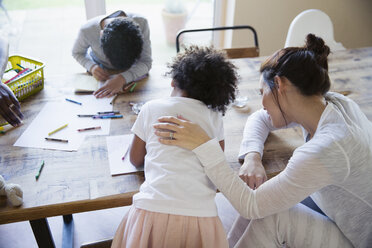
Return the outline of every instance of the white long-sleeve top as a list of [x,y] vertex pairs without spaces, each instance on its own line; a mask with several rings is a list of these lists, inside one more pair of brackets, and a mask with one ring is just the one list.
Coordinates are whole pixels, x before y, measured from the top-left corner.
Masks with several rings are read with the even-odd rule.
[[[312,139],[295,150],[286,167],[280,174],[264,183],[256,190],[251,189],[232,171],[216,141],[212,140],[200,146],[194,150],[203,165],[209,178],[228,199],[242,216],[250,219],[261,218],[290,208],[310,195],[314,201],[329,218],[334,221],[347,238],[357,247],[369,247],[372,243],[372,124],[362,112],[357,104],[348,98],[336,93],[326,93],[327,105],[321,117],[316,131]],[[270,130],[274,129],[265,110],[260,110],[250,116],[247,123],[240,153],[244,154],[250,151],[263,152],[263,144]],[[308,136],[305,131],[304,137]]]
[[[94,64],[102,65],[106,69],[116,70],[111,64],[107,57],[104,54],[100,42],[101,21],[106,18],[112,17],[116,17],[120,15],[124,15],[124,11],[117,11],[112,14],[107,16],[103,15],[91,19],[85,24],[81,28],[72,50],[72,55],[88,72]],[[141,54],[139,58],[127,71],[120,73],[125,79],[127,84],[147,74],[151,68],[152,64],[151,50],[150,33],[148,23],[146,19],[136,14],[128,13],[125,15],[137,23],[143,35],[143,46]]]

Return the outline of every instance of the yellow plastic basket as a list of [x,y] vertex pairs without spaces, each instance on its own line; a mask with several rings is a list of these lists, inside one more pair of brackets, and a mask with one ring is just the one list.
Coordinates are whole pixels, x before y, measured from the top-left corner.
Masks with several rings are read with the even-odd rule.
[[19,101],[23,100],[32,95],[38,92],[44,88],[44,74],[43,70],[44,66],[44,63],[33,59],[28,58],[18,55],[14,55],[9,57],[7,66],[6,70],[12,69],[19,69],[20,71],[25,68],[31,69],[31,71],[24,74],[18,78],[6,84],[12,90]]

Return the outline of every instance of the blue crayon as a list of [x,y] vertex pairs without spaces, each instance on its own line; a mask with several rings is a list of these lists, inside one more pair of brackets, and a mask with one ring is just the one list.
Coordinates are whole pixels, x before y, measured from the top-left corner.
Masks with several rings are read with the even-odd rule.
[[106,116],[101,116],[95,118],[106,119],[119,118],[123,118],[123,115],[110,115]]
[[76,104],[82,105],[82,103],[76,101],[66,98],[65,99],[65,100]]

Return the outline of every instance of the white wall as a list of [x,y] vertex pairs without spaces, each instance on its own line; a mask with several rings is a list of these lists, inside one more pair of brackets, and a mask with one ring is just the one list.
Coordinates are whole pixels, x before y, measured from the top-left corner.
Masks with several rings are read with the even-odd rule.
[[[335,40],[342,43],[347,48],[352,48],[372,46],[372,0],[273,0],[221,0],[229,2],[228,6],[235,6],[233,11],[226,9],[225,25],[251,25],[257,30],[260,49],[260,56],[269,55],[284,46],[285,41],[288,29],[291,22],[297,14],[307,9],[320,9],[330,16],[334,26],[335,35]],[[253,44],[251,39],[247,40],[247,35],[241,32],[235,32],[232,38],[232,47],[239,47]],[[233,20],[231,24],[231,17]]]

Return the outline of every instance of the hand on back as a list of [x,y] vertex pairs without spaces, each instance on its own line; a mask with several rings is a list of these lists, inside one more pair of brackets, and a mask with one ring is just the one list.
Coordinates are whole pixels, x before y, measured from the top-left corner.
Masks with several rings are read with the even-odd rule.
[[197,124],[189,121],[181,117],[163,116],[158,119],[159,123],[155,124],[154,127],[156,129],[155,133],[159,138],[159,142],[166,145],[174,145],[190,150],[194,149],[211,139],[203,129]]

